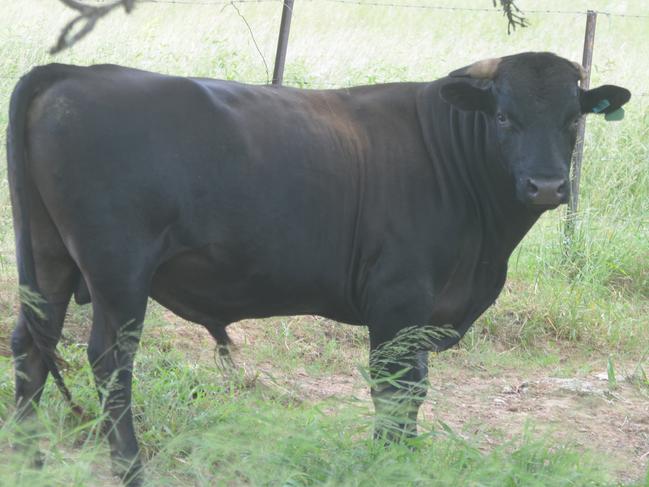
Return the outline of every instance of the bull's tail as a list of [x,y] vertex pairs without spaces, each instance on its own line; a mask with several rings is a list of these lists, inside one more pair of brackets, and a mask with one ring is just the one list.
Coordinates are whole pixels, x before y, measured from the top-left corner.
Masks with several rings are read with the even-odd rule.
[[37,281],[31,234],[29,201],[31,192],[36,191],[26,165],[26,132],[28,108],[34,97],[42,90],[61,76],[61,70],[54,66],[36,68],[20,79],[11,96],[7,140],[8,176],[13,214],[21,307],[26,326],[41,357],[59,389],[76,412],[80,412],[79,408],[73,404],[71,395],[65,384],[57,364],[63,363],[56,350],[59,334],[49,326],[48,307],[40,292]]

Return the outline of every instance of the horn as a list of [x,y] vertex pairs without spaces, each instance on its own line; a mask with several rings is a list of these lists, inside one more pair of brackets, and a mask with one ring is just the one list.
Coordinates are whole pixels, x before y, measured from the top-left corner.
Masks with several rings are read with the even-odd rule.
[[584,81],[587,77],[587,73],[584,67],[580,64],[576,62],[572,62],[573,66],[578,70],[579,76],[580,81]]
[[476,63],[454,71],[449,74],[450,77],[469,77],[477,79],[494,79],[499,65],[501,61],[501,58],[491,58],[476,62]]

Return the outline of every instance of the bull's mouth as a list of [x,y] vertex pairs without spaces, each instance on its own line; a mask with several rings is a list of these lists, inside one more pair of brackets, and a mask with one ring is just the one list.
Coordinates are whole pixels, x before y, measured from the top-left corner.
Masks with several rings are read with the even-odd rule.
[[556,203],[536,204],[528,202],[527,201],[526,205],[530,210],[541,213],[547,211],[556,209],[562,205],[567,203],[563,201]]

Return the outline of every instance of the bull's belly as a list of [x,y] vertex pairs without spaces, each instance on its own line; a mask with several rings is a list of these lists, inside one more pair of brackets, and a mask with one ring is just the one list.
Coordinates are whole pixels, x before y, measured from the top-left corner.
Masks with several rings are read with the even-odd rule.
[[[208,326],[223,326],[242,319],[287,315],[316,314],[344,323],[386,326],[411,326],[424,325],[451,326],[463,335],[474,321],[495,299],[502,288],[507,265],[482,266],[478,268],[470,262],[464,266],[453,266],[442,280],[437,272],[440,289],[430,289],[436,279],[424,273],[412,280],[384,282],[377,286],[366,283],[373,290],[366,303],[369,313],[356,313],[360,307],[346,301],[341,283],[330,276],[323,282],[322,274],[297,257],[299,265],[287,262],[285,257],[261,258],[242,251],[231,250],[237,246],[220,246],[215,244],[177,254],[162,264],[154,274],[150,296],[170,310],[185,319]],[[277,265],[277,260],[284,262],[284,266]]]
[[341,304],[339,299],[322,289],[312,288],[288,276],[278,276],[257,265],[246,264],[243,260],[232,257],[226,261],[218,249],[208,246],[199,250],[184,252],[173,257],[160,266],[154,275],[151,290],[151,297],[168,309],[185,319],[208,326],[225,325],[245,318],[260,318],[282,315],[317,314],[346,323],[357,324]]

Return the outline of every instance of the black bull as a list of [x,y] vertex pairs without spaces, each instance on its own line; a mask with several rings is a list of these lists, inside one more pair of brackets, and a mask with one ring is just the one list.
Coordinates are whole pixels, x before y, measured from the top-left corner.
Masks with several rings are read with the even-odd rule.
[[[400,378],[415,394],[398,401],[407,415],[395,425],[407,434],[414,434],[417,411],[424,394],[428,349],[443,350],[455,344],[498,295],[504,285],[509,255],[543,211],[566,201],[569,164],[578,121],[584,112],[612,113],[629,100],[629,91],[610,85],[586,92],[578,89],[579,66],[548,53],[527,53],[477,63],[431,83],[401,83],[325,91],[305,90],[166,76],[115,66],[75,67],[55,64],[34,69],[19,82],[11,100],[8,157],[22,303],[12,343],[16,367],[16,398],[21,418],[30,417],[49,372],[69,399],[57,366],[55,350],[71,295],[94,306],[88,354],[108,416],[108,435],[114,459],[130,485],[140,484],[140,460],[131,415],[131,371],[149,296],[185,319],[204,325],[222,346],[227,344],[226,325],[241,319],[293,314],[318,314],[344,323],[368,325],[372,354],[406,327],[450,327],[453,333],[429,337],[386,363],[389,374],[407,365]],[[393,407],[399,389],[389,385],[372,388],[376,408]],[[107,387],[115,373],[117,387]]]

